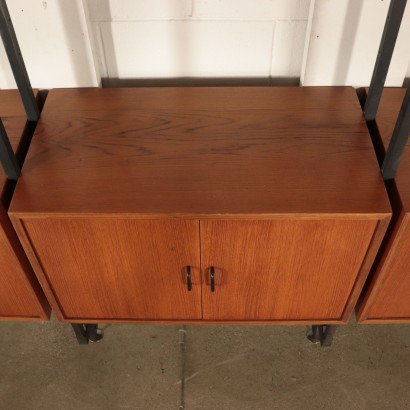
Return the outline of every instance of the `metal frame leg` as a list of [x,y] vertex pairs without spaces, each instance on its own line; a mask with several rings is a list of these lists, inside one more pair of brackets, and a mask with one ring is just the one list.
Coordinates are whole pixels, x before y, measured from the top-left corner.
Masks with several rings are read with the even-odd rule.
[[98,324],[71,324],[76,336],[77,340],[80,345],[85,345],[89,344],[89,341],[96,342],[100,341],[103,337],[103,333],[101,329],[98,329]]
[[12,71],[19,90],[26,113],[29,121],[38,121],[40,114],[39,108],[36,101],[30,82],[22,56],[18,42],[5,0],[0,0],[0,31],[4,46]]
[[406,144],[410,134],[410,83],[409,85],[400,110],[391,139],[382,166],[382,173],[384,180],[389,180],[394,179],[401,157],[406,146]]
[[365,104],[364,111],[365,119],[368,121],[375,120],[376,115],[383,89],[387,75],[396,42],[407,1],[408,0],[391,0],[381,41],[373,73],[369,90]]
[[4,171],[6,175],[9,180],[17,181],[20,175],[20,168],[15,155],[6,131],[4,127],[3,123],[0,118],[0,161],[3,167]]
[[337,327],[336,325],[312,325],[312,333],[306,337],[313,343],[319,343],[323,347],[328,347],[332,345],[334,335],[336,331]]

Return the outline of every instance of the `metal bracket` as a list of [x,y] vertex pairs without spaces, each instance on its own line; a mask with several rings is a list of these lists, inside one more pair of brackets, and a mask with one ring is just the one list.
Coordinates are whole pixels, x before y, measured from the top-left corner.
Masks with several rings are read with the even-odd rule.
[[407,0],[391,0],[385,24],[373,73],[369,90],[367,96],[364,108],[364,114],[367,121],[375,120],[377,111],[384,86],[391,60],[405,9]]
[[406,146],[406,144],[410,134],[410,85],[409,83],[395,126],[382,166],[382,173],[384,180],[389,180],[394,179],[402,155]]
[[328,347],[332,345],[334,335],[336,331],[337,327],[336,325],[312,325],[312,333],[306,336],[313,343],[319,344],[323,347]]
[[85,345],[89,344],[89,341],[96,342],[100,341],[103,337],[103,330],[99,329],[97,324],[71,324],[76,336],[77,340],[80,345]]
[[20,175],[20,168],[6,132],[6,131],[0,117],[0,161],[3,166],[6,175],[9,180],[17,181]]

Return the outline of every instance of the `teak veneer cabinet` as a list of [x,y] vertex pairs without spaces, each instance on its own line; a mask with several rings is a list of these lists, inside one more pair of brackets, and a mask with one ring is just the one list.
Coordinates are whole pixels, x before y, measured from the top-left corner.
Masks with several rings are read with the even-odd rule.
[[59,320],[78,323],[152,321],[267,323],[345,323],[354,308],[390,219],[391,209],[355,91],[349,87],[285,88],[263,87],[91,89],[58,89],[50,91],[9,210],[14,225]]
[[[407,144],[394,181],[391,185],[391,193],[395,214],[394,220],[388,235],[373,276],[366,289],[358,307],[358,321],[362,323],[410,323],[410,152]],[[383,92],[376,120],[380,139],[378,143],[381,157],[383,157],[388,147],[406,90],[402,88],[385,88]]]
[[[1,201],[0,206],[0,320],[48,320],[50,313],[50,308],[20,243],[7,214],[7,209],[12,191],[12,187],[2,169],[0,168]],[[12,148],[19,162],[23,160],[24,152],[27,148],[27,120],[18,92],[14,90],[0,90],[0,113],[3,124],[9,137]]]

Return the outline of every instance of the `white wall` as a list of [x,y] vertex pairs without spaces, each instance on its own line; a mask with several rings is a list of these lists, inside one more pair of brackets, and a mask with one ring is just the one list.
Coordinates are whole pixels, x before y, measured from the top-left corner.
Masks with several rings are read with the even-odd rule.
[[98,52],[101,72],[104,77],[125,79],[133,78],[194,77],[259,77],[267,80],[271,77],[299,77],[301,68],[309,6],[309,0],[260,0],[256,2],[248,0],[161,0],[153,1],[89,0],[88,4],[92,30],[98,45]]
[[[33,87],[43,88],[87,86],[99,85],[91,50],[91,42],[88,33],[87,22],[85,16],[83,2],[79,0],[7,0],[9,10]],[[0,88],[16,87],[4,50],[1,43],[0,60]]]
[[[304,85],[344,85],[365,86],[369,83],[389,3],[387,0],[138,0],[6,0],[10,11],[33,87],[39,88],[97,86],[103,77],[112,80],[200,77],[233,78],[257,78],[261,83],[272,84],[287,82],[297,85],[299,77]],[[402,85],[405,75],[410,76],[410,48],[407,44],[410,33],[410,5],[406,12],[388,79],[388,85]],[[0,49],[0,88],[10,88],[15,86],[3,49]]]
[[[303,85],[343,85],[364,86],[369,84],[377,54],[384,25],[390,2],[377,0],[316,0],[308,39],[306,63],[302,79]],[[405,12],[386,82],[386,86],[401,86],[409,66],[410,54],[409,40],[410,36],[410,5]]]

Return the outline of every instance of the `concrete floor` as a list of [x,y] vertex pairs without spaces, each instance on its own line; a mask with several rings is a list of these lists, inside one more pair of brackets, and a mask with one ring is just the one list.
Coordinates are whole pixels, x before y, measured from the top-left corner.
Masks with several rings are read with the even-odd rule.
[[70,327],[53,321],[44,324],[0,323],[0,410],[120,410],[124,409],[163,410],[183,409],[190,410],[257,410],[384,409],[410,409],[410,325],[350,325],[338,328],[332,348],[321,348],[305,339],[306,326],[207,326],[103,325],[105,337],[100,343],[78,346]]

